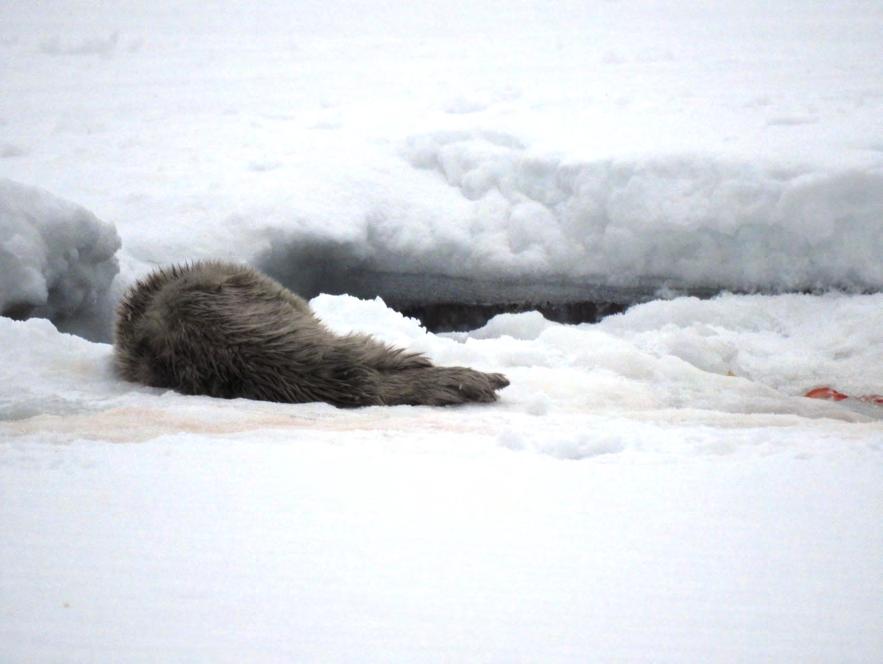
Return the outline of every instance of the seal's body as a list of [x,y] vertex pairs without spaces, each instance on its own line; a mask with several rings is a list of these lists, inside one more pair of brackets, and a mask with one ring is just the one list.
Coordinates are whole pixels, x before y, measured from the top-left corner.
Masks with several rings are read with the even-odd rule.
[[132,287],[122,299],[117,312],[114,346],[116,364],[124,379],[191,394],[285,402],[325,401],[338,406],[410,404],[442,405],[496,400],[495,391],[509,384],[502,374],[489,374],[462,367],[435,367],[426,356],[389,347],[366,335],[336,336],[315,317],[307,302],[268,277],[246,266],[211,261],[159,269]]

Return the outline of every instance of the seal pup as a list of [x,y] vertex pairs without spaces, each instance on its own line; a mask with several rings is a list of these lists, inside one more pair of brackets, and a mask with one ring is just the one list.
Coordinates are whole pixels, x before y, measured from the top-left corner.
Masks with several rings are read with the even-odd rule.
[[336,335],[325,327],[302,298],[252,267],[219,261],[202,261],[158,269],[128,289],[118,306],[114,334],[115,363],[122,378],[150,386],[168,388],[184,393],[226,398],[242,398],[291,403],[321,401],[344,407],[379,405],[447,405],[474,402],[493,402],[497,391],[510,383],[502,374],[480,372],[466,367],[437,367],[424,355],[394,348],[364,334]]

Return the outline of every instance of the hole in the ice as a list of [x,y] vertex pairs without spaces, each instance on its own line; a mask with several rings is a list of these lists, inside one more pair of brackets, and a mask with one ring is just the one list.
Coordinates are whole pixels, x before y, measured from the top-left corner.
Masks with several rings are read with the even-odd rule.
[[[659,296],[664,279],[648,279],[630,286],[605,286],[603,276],[576,280],[565,275],[547,278],[454,276],[420,271],[394,271],[379,269],[371,248],[358,243],[319,238],[300,238],[296,241],[283,237],[273,238],[267,251],[255,258],[256,267],[308,300],[322,293],[334,295],[346,294],[365,299],[380,297],[390,307],[410,317],[417,318],[429,330],[435,332],[466,331],[483,327],[494,315],[538,310],[551,321],[573,324],[596,322],[608,315],[622,312],[630,306]],[[718,289],[690,289],[689,294],[706,297],[717,293]]]
[[473,330],[482,327],[494,316],[504,313],[518,313],[537,310],[548,320],[561,323],[572,324],[599,322],[604,316],[624,312],[628,305],[619,303],[582,301],[560,303],[544,302],[540,303],[520,302],[489,304],[475,304],[451,302],[402,305],[389,304],[406,316],[418,319],[427,330],[434,332],[457,332]]

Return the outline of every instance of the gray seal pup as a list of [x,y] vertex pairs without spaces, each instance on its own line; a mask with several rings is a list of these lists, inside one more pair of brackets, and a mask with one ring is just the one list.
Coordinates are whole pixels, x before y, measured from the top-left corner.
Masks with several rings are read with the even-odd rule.
[[115,363],[122,378],[150,386],[168,388],[184,393],[226,398],[242,398],[291,403],[322,401],[341,407],[380,405],[443,405],[496,401],[496,392],[510,383],[501,373],[485,373],[463,367],[436,367],[425,355],[393,348],[365,334],[338,335],[328,330],[314,314],[306,301],[269,277],[247,266],[217,261],[202,261],[158,269],[128,289],[118,306],[114,334]]

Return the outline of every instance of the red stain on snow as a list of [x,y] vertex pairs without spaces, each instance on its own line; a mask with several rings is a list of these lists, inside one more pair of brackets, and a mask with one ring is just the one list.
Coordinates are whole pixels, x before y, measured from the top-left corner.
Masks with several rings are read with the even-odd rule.
[[836,401],[840,401],[851,398],[855,398],[860,401],[866,402],[878,405],[883,405],[883,395],[873,394],[856,397],[852,397],[827,386],[812,388],[803,395],[810,398],[822,399]]

